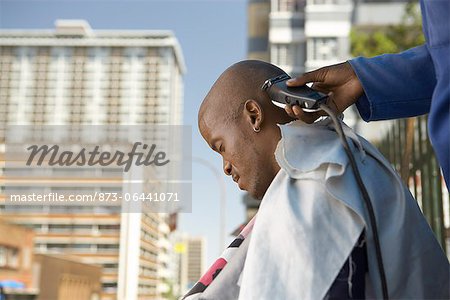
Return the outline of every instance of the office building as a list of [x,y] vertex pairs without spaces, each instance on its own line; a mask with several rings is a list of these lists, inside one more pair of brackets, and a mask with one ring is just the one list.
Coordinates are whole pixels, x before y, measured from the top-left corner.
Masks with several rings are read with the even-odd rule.
[[[35,286],[33,280],[33,240],[34,234],[31,229],[26,228],[5,222],[0,219],[0,285],[4,287],[3,292],[10,297],[15,297],[30,300],[36,299],[39,291]],[[7,283],[5,287],[5,282]]]
[[[4,151],[5,128],[9,125],[121,125],[182,124],[183,104],[183,77],[185,66],[181,49],[175,36],[169,31],[92,30],[87,22],[80,20],[57,20],[55,30],[0,30],[0,138],[1,150]],[[83,262],[103,265],[101,299],[157,299],[168,288],[164,279],[168,268],[168,216],[160,213],[120,213],[120,207],[114,206],[91,207],[87,205],[53,206],[17,207],[17,212],[9,211],[1,213],[8,221],[27,226],[35,231],[34,249],[39,254],[68,254],[80,258]],[[47,192],[122,192],[124,175],[120,168],[99,167],[74,170],[67,168],[49,168],[48,175],[58,179],[43,187]],[[0,173],[1,179],[7,181],[6,174],[14,174],[14,163],[6,163],[2,154]],[[21,183],[23,191],[36,188],[23,177]],[[66,175],[77,176],[77,171],[82,179],[75,183],[64,180]],[[5,201],[4,189],[0,200]]]
[[189,237],[186,242],[187,246],[187,280],[189,285],[194,285],[203,274],[205,270],[205,241],[203,237]]
[[[352,19],[353,0],[273,0],[269,1],[253,0],[249,2],[248,15],[248,58],[253,59],[261,59],[275,64],[293,76],[327,65],[350,59],[350,46],[349,37]],[[270,14],[264,13],[270,7]],[[264,8],[257,12],[257,8]]]
[[206,270],[205,266],[206,252],[206,241],[204,237],[194,237],[182,232],[178,232],[172,236],[172,242],[175,248],[175,254],[172,255],[172,260],[177,261],[175,276],[177,279],[178,284],[176,288],[176,293],[180,296],[182,296],[192,288],[195,284],[204,274]]

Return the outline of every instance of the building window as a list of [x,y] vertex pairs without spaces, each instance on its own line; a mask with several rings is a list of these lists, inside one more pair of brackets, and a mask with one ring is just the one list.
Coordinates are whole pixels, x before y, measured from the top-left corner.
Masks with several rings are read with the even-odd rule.
[[17,269],[19,266],[19,259],[18,254],[19,256],[19,250],[16,248],[4,246],[0,246],[0,268],[8,268]]
[[18,253],[19,253],[18,249],[12,248],[9,249],[8,258],[8,266],[11,268],[18,268],[19,264]]
[[325,38],[314,38],[310,40],[311,44],[311,56],[312,60],[321,60],[319,61],[328,60],[338,60],[338,55],[337,38],[333,37],[327,37]]
[[303,9],[305,5],[306,0],[275,0],[275,4],[274,11],[285,12],[298,12],[303,11]]
[[338,4],[338,1],[340,0],[308,0],[308,4],[319,5],[334,4]]
[[7,263],[7,249],[6,247],[0,246],[0,267],[6,267]]
[[98,225],[98,230],[102,233],[110,233],[119,232],[120,230],[120,225],[118,224],[113,224],[111,225]]
[[117,290],[117,283],[105,282],[107,283],[102,283],[102,288],[104,292],[109,293],[115,293]]
[[301,50],[301,44],[273,44],[271,48],[271,62],[275,64],[275,65],[284,66],[298,67],[303,65],[304,61],[304,57]]
[[106,263],[104,264],[103,265],[103,271],[106,272],[117,272],[119,267],[117,263]]
[[98,243],[97,248],[99,251],[110,252],[114,252],[118,250],[119,249],[119,245],[117,244],[99,244]]
[[288,61],[288,44],[273,44],[271,48],[271,60],[274,64],[279,65],[286,65]]

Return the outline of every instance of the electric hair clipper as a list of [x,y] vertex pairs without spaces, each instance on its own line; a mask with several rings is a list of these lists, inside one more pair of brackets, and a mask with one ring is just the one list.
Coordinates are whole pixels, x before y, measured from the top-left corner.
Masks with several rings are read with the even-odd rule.
[[320,110],[320,105],[326,102],[328,95],[314,90],[305,85],[306,86],[294,87],[289,87],[286,85],[286,81],[291,78],[288,74],[284,74],[279,76],[266,80],[261,89],[267,92],[272,101],[276,104],[275,102],[282,104],[298,105],[303,111],[308,112],[315,112]]

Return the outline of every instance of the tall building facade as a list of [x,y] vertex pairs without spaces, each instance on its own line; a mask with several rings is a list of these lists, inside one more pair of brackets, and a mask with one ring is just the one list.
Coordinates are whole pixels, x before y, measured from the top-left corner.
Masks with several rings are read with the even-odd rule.
[[270,62],[278,66],[291,75],[296,75],[304,72],[305,68],[306,54],[306,49],[305,20],[305,1],[281,0],[271,0],[271,8],[269,18],[269,22]]
[[[6,125],[116,125],[181,124],[183,111],[183,76],[185,69],[182,53],[177,40],[170,31],[142,31],[92,30],[86,21],[57,21],[55,30],[0,30],[0,134],[3,151]],[[17,207],[17,211],[3,211],[1,217],[11,222],[21,224],[34,229],[35,233],[34,247],[37,253],[64,253],[80,258],[83,262],[102,265],[102,299],[158,299],[168,288],[164,280],[168,270],[169,236],[168,215],[159,213],[120,213],[120,207],[114,206],[95,207],[84,205],[68,206]],[[100,167],[83,171],[83,179],[75,184],[57,180],[46,186],[46,191],[55,192],[74,191],[98,191],[121,192],[123,173],[120,168]],[[49,169],[49,174],[63,178],[68,169]],[[13,170],[6,170],[5,157],[1,156],[1,178],[6,181],[5,174]],[[22,189],[30,188],[29,183],[24,180]],[[5,201],[5,194],[2,188],[0,200]],[[15,167],[8,163],[8,168]]]
[[174,274],[177,279],[176,295],[182,296],[188,292],[202,276],[206,270],[205,268],[206,252],[206,241],[204,237],[196,236],[190,236],[188,233],[178,232],[172,236],[173,242],[175,246],[175,254],[170,258],[178,263]]
[[[293,77],[308,71],[349,59],[350,55],[350,44],[349,37],[352,19],[353,0],[273,0],[267,1],[259,0],[251,0],[249,4],[248,15],[249,28],[248,33],[249,37],[248,44],[248,57],[252,59],[256,58],[270,62],[280,67]],[[270,13],[266,15],[262,12],[257,14],[253,11],[259,5],[269,9]],[[265,48],[268,55],[255,55],[263,52]],[[267,36],[264,36],[266,25],[268,24]],[[267,39],[267,48],[264,47]]]
[[305,30],[307,49],[306,54],[305,70],[310,71],[325,66],[345,61],[351,58],[350,49],[350,33],[352,22],[353,0],[307,0],[305,8]]
[[75,124],[146,124],[150,123],[181,124],[182,120],[183,83],[182,78],[185,68],[182,54],[178,42],[170,31],[123,31],[91,30],[88,23],[81,21],[56,21],[56,30],[2,30],[0,34],[0,94],[0,124],[50,124],[54,125]]
[[[23,286],[21,290],[31,295],[37,295],[39,291],[35,289],[33,278],[33,240],[34,234],[32,230],[26,228],[0,221],[0,281],[11,281],[21,283]],[[34,298],[26,298],[29,299],[36,299]]]
[[203,237],[190,237],[186,240],[187,248],[186,252],[187,266],[187,279],[188,285],[193,286],[199,279],[203,274],[205,270],[205,241]]
[[270,61],[269,34],[269,24],[270,4],[270,0],[249,0],[247,13],[248,15],[248,28],[247,55],[249,59],[253,59],[266,61]]

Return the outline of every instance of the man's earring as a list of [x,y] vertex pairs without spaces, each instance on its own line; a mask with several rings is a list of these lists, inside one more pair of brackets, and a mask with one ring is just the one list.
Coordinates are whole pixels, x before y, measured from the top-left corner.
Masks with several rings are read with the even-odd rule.
[[260,127],[255,127],[253,128],[254,132],[258,133],[259,131],[260,133]]

